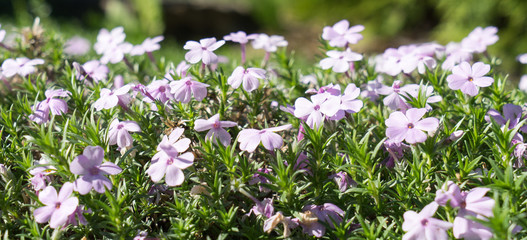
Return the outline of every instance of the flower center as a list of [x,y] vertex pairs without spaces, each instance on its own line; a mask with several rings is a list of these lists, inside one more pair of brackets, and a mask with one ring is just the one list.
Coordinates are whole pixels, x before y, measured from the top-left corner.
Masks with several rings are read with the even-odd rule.
[[125,126],[122,124],[118,124],[117,129],[119,130],[123,128]]
[[429,222],[429,220],[427,219],[423,219],[422,218],[421,223],[423,226],[427,226]]
[[174,159],[173,158],[169,158],[167,161],[167,165],[172,165],[174,163]]
[[267,130],[262,130],[258,133],[260,134],[264,134],[266,131]]
[[165,86],[161,86],[161,88],[160,86],[158,90],[161,92],[165,92],[166,90]]
[[61,204],[62,203],[58,202],[55,204],[55,208],[58,209],[60,208]]
[[320,106],[318,105],[317,104],[314,108],[315,112],[316,111],[320,110]]
[[406,126],[410,129],[413,129],[414,128],[414,124],[412,123],[410,123]]
[[205,47],[201,47],[202,50],[207,50],[207,48]]
[[189,79],[187,82],[186,80],[186,85],[188,86],[192,85],[192,83]]
[[214,127],[215,129],[220,128],[220,124],[217,120],[213,125],[213,129]]
[[469,77],[468,80],[470,82],[472,82],[474,80],[473,77]]
[[89,171],[91,175],[98,175],[100,171],[99,170],[97,167],[94,167],[89,170]]

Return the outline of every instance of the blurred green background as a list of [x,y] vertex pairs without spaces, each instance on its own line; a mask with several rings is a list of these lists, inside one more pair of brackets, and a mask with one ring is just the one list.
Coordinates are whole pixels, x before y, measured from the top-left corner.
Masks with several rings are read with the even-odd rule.
[[290,43],[289,49],[293,49],[306,60],[315,62],[317,54],[322,55],[318,48],[322,28],[343,19],[348,19],[352,25],[359,24],[365,25],[364,38],[355,48],[356,51],[370,54],[381,53],[388,47],[395,47],[404,44],[436,41],[441,44],[446,44],[451,41],[459,41],[477,26],[495,26],[499,28],[499,42],[489,48],[490,54],[501,58],[503,62],[502,67],[516,77],[526,70],[515,60],[516,56],[527,51],[527,0],[334,0],[0,0],[0,23],[10,23],[17,26],[29,26],[35,17],[39,16],[44,24],[56,28],[67,35],[79,35],[87,37],[94,42],[97,31],[102,27],[111,28],[123,25],[129,42],[138,43],[148,36],[163,34],[168,38],[162,45],[164,49],[176,49],[187,40],[195,40],[205,37],[215,37],[220,38],[233,31],[243,30],[249,33],[260,32],[284,35]]

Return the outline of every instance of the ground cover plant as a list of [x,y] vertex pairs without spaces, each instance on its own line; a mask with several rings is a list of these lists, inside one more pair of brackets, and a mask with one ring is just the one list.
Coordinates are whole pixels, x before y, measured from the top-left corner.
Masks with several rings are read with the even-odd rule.
[[[166,62],[162,56],[162,36],[153,36],[135,44],[127,42],[123,28],[101,29],[94,45],[81,38],[63,39],[60,33],[46,30],[36,19],[34,26],[0,31],[2,95],[0,99],[1,130],[0,171],[0,233],[4,239],[62,238],[81,239],[395,239],[521,239],[527,237],[525,151],[525,92],[507,84],[507,74],[500,71],[500,60],[485,50],[499,39],[496,27],[478,27],[459,43],[424,43],[390,48],[377,57],[355,52],[353,44],[363,40],[361,25],[351,26],[346,19],[322,29],[320,61],[312,67],[298,68],[284,38],[277,35],[232,33],[222,39],[210,38],[187,42],[185,59],[178,63]],[[225,44],[240,45],[240,57],[231,60],[214,53]],[[264,52],[263,59],[246,57],[248,46]],[[520,55],[518,60],[525,64],[527,56]]]

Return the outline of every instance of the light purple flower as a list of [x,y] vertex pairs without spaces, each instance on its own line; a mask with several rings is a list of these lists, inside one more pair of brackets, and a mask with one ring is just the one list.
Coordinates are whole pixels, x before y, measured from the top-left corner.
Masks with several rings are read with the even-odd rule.
[[130,85],[125,85],[117,89],[112,90],[106,88],[100,89],[100,98],[92,104],[97,111],[101,111],[103,109],[110,109],[118,105],[125,107],[130,103],[131,99],[128,93],[131,87]]
[[81,66],[78,67],[81,68],[77,70],[77,74],[76,75],[77,79],[81,79],[85,78],[89,80],[93,80],[96,84],[100,81],[105,80],[109,71],[108,67],[97,60],[92,60],[87,62]]
[[90,49],[90,42],[86,39],[79,36],[75,36],[66,41],[64,49],[64,53],[68,54],[69,55],[85,55]]
[[477,95],[480,87],[488,87],[494,82],[493,78],[484,76],[490,71],[490,65],[479,62],[473,63],[472,68],[468,62],[463,62],[452,69],[452,74],[447,77],[448,86],[452,89],[456,90],[460,89],[463,93],[473,96]]
[[229,41],[230,41],[242,44],[246,44],[254,37],[247,36],[247,34],[246,33],[242,31],[237,31],[239,32],[233,32],[228,35],[224,36],[224,40]]
[[187,70],[192,66],[186,63],[188,62],[184,61],[182,61],[176,66],[175,71],[174,69],[170,69],[165,75],[164,78],[168,80],[174,81],[174,75],[180,78],[185,78],[187,75]]
[[244,69],[241,65],[234,70],[232,74],[227,81],[229,85],[236,89],[243,83],[243,87],[245,91],[250,92],[254,90],[258,89],[260,83],[258,79],[265,79],[266,70],[258,68],[250,68]]
[[331,68],[335,72],[342,73],[350,70],[350,63],[362,60],[362,55],[351,51],[349,48],[344,51],[331,50],[326,53],[329,57],[321,60],[320,65],[323,69],[327,69]]
[[463,39],[461,43],[464,48],[473,52],[480,53],[485,52],[488,46],[492,45],[497,42],[499,38],[496,34],[498,30],[495,26],[491,26],[484,28],[480,27],[476,27],[467,37]]
[[85,210],[83,209],[86,208],[82,205],[78,205],[74,212],[68,216],[68,218],[65,225],[70,225],[77,226],[78,224],[85,225],[89,223],[87,221],[83,214],[86,213],[92,213],[91,209]]
[[308,205],[303,208],[303,212],[308,210],[315,214],[319,221],[323,222],[334,228],[334,227],[342,222],[345,214],[345,212],[337,206],[331,203],[326,203],[322,205]]
[[348,114],[360,112],[359,111],[363,106],[363,102],[357,98],[360,94],[360,89],[355,86],[355,84],[348,84],[348,85],[345,90],[343,95],[340,98],[340,108],[335,115],[331,118],[329,119],[333,120],[337,120],[337,121],[345,117],[345,113],[350,113]]
[[220,121],[218,113],[207,120],[201,119],[196,120],[194,130],[200,132],[204,131],[209,130],[205,138],[207,140],[211,140],[215,142],[218,138],[225,147],[229,145],[231,141],[231,135],[223,128],[235,127],[237,123],[230,121]]
[[[146,90],[150,96],[156,100],[160,101],[161,103],[165,103],[169,100],[174,98],[172,93],[171,95],[171,87],[168,80],[164,79],[160,80],[155,80],[150,83],[146,88]],[[144,98],[145,103],[146,102],[153,102],[153,100],[149,98]]]
[[309,93],[314,94],[328,94],[334,96],[340,96],[341,94],[341,89],[340,85],[336,84],[335,85],[331,83],[329,84],[321,87],[317,90],[313,88],[311,89],[306,90],[305,94]]
[[346,172],[341,171],[339,172],[334,174],[329,177],[329,178],[333,178],[336,183],[338,187],[340,192],[344,192],[353,184],[353,180],[348,175]]
[[37,167],[33,168],[28,172],[33,176],[30,180],[33,187],[35,191],[43,190],[46,186],[46,181],[50,181],[49,175],[55,172],[56,168],[54,166],[50,165],[50,160],[46,157],[43,156],[38,162],[36,162]]
[[285,216],[281,212],[277,212],[277,213],[266,220],[264,221],[263,230],[264,232],[269,233],[279,224],[282,223],[284,228],[283,233],[283,237],[286,238],[290,235],[291,231],[290,229],[292,229],[298,226],[298,225],[299,224],[292,220],[291,221],[291,217],[283,217]]
[[426,98],[426,104],[425,108],[428,110],[432,110],[432,107],[428,104],[430,103],[434,103],[442,101],[442,97],[438,95],[434,95],[434,88],[431,86],[426,86],[415,84],[409,84],[404,86],[402,90],[403,90],[407,97],[411,97],[417,99],[420,95],[424,98]]
[[133,47],[130,51],[130,55],[133,56],[142,55],[146,52],[147,53],[151,53],[155,51],[160,49],[160,45],[159,42],[163,41],[165,37],[161,36],[157,36],[153,38],[147,37],[141,44],[133,46]]
[[441,206],[445,206],[448,204],[447,203],[454,208],[462,206],[461,205],[463,200],[462,197],[461,192],[458,185],[451,181],[449,181],[445,183],[441,189],[437,190],[436,195],[435,202],[436,202]]
[[409,146],[401,142],[395,142],[391,139],[387,139],[383,144],[384,149],[389,153],[389,156],[384,160],[382,164],[383,164],[388,168],[392,168],[395,166],[395,162],[404,157],[404,150],[409,148]]
[[254,39],[252,42],[252,47],[255,49],[262,49],[262,48],[267,52],[276,52],[279,46],[280,47],[284,47],[288,45],[288,43],[284,38],[283,36],[274,35],[270,36],[266,35],[268,34],[260,33],[262,34],[251,34],[250,37]]
[[382,83],[382,77],[380,74],[376,79],[372,80],[365,84],[361,86],[363,90],[361,92],[361,96],[365,98],[369,98],[371,101],[375,102],[378,98],[380,93],[378,92],[384,87],[385,87]]
[[105,193],[105,187],[111,190],[112,188],[112,182],[104,175],[115,175],[120,173],[122,169],[113,163],[109,162],[102,163],[104,158],[104,150],[99,146],[87,146],[84,150],[82,155],[77,156],[70,165],[70,170],[72,173],[81,176],[74,182],[75,190],[77,191],[82,195],[89,193],[92,188],[99,193]]
[[318,218],[312,211],[308,210],[300,214],[300,219],[293,219],[293,221],[298,222],[302,228],[304,233],[308,234],[308,235],[317,237],[318,238],[322,237],[325,233],[326,229],[324,225],[320,223]]
[[527,64],[527,53],[522,53],[524,54],[520,54],[517,58],[517,61],[521,63],[522,64]]
[[200,42],[192,41],[187,41],[183,48],[190,51],[185,54],[185,58],[188,63],[194,64],[200,61],[207,65],[217,63],[218,59],[217,55],[212,52],[222,46],[225,42],[224,40],[216,41],[216,38],[205,38],[200,40]]
[[31,59],[24,57],[18,57],[20,58],[12,59],[7,59],[3,62],[1,67],[2,71],[2,75],[3,75],[8,78],[13,76],[17,74],[23,77],[33,73],[37,70],[35,66],[37,65],[44,64],[44,60],[40,59]]
[[282,126],[263,129],[262,130],[252,129],[245,129],[239,132],[238,137],[238,142],[240,142],[240,150],[249,152],[253,152],[260,143],[261,142],[266,149],[270,151],[281,147],[283,143],[283,140],[281,136],[275,133],[276,132],[290,129],[292,126],[291,124],[287,124]]
[[349,28],[349,22],[346,20],[341,20],[335,24],[331,27],[328,26],[324,27],[322,37],[325,40],[329,41],[329,45],[335,47],[344,47],[349,44],[355,44],[359,41],[363,39],[362,34],[358,33],[364,30],[364,26],[360,25],[356,25]]
[[117,27],[113,29],[112,28],[111,32],[106,29],[101,29],[97,37],[97,41],[94,46],[95,51],[102,56],[100,60],[103,64],[112,63],[117,63],[123,60],[125,56],[125,54],[129,53],[133,49],[133,45],[129,43],[124,41],[126,37],[123,27]]
[[441,67],[442,67],[443,70],[451,70],[455,65],[460,63],[463,62],[467,62],[472,60],[472,52],[462,47],[460,43],[450,42],[452,43],[447,44],[445,50],[446,58]]
[[389,107],[390,109],[395,110],[405,110],[409,107],[408,106],[404,97],[402,96],[405,96],[405,88],[400,86],[401,85],[401,81],[397,80],[395,81],[394,81],[391,87],[390,87],[383,85],[378,90],[377,88],[377,93],[383,95],[387,95],[383,100],[384,105]]
[[[480,223],[469,219],[464,217],[466,216],[458,216],[454,219],[453,226],[453,233],[454,237],[460,239],[460,238],[467,239],[488,240],[492,238],[493,234],[490,228],[486,227]],[[478,216],[479,217],[473,216],[481,220],[486,220],[485,218]]]
[[426,118],[421,120],[425,113],[426,113],[426,109],[423,108],[419,109],[413,108],[408,110],[405,115],[399,111],[391,113],[388,119],[386,119],[385,123],[387,127],[386,134],[392,141],[397,142],[402,142],[404,139],[407,143],[412,144],[424,142],[427,138],[427,135],[422,131],[433,132],[438,128],[439,124],[439,119],[432,117]]
[[452,227],[451,223],[437,219],[432,217],[435,213],[439,205],[435,202],[431,202],[431,203],[424,207],[420,213],[413,211],[408,211],[404,213],[404,220],[402,228],[407,233],[403,236],[402,240],[444,240],[448,239],[447,230]]
[[164,136],[157,148],[157,152],[152,159],[152,163],[146,172],[151,178],[153,182],[159,182],[166,174],[165,181],[168,186],[177,186],[182,184],[185,178],[182,170],[191,166],[194,160],[194,155],[189,152],[184,153],[190,145],[190,139],[187,138],[179,139],[185,130],[182,128],[175,128],[168,137]]
[[311,96],[311,101],[310,101],[303,97],[299,98],[295,101],[295,108],[294,113],[295,117],[299,118],[303,118],[307,117],[306,121],[307,125],[311,128],[317,128],[321,127],[325,117],[329,118],[334,116],[338,111],[340,107],[340,97],[333,96],[326,94],[318,94]]
[[6,31],[3,29],[1,29],[1,23],[0,25],[0,43],[2,43],[6,35]]
[[210,85],[196,81],[195,81],[190,77],[185,77],[180,80],[174,81],[170,83],[170,91],[173,95],[174,100],[184,103],[188,103],[191,99],[192,94],[197,101],[202,101],[206,97],[207,93],[207,89]]
[[108,144],[113,145],[117,144],[120,149],[131,147],[133,143],[133,140],[129,132],[141,132],[140,126],[134,121],[124,121],[120,123],[118,119],[114,119],[111,123],[109,128],[108,135]]
[[[486,122],[491,122],[490,117],[492,117],[496,123],[500,125],[503,129],[505,126],[508,122],[508,129],[506,130],[514,129],[520,122],[527,117],[523,115],[523,111],[520,106],[512,104],[505,104],[503,107],[503,117],[497,110],[493,109],[489,110],[485,118]],[[515,140],[523,141],[523,137],[518,131],[514,137]],[[523,125],[518,129],[522,132],[527,133],[527,125]]]
[[69,110],[65,100],[56,98],[57,97],[66,97],[72,94],[71,92],[61,89],[55,90],[46,90],[45,94],[46,98],[45,100],[36,103],[33,107],[34,113],[29,116],[29,119],[36,122],[38,124],[46,123],[49,119],[49,114],[50,110],[53,115],[61,115]]
[[52,228],[56,228],[61,226],[65,224],[68,220],[68,216],[72,214],[76,209],[78,205],[78,197],[70,197],[73,191],[73,184],[67,181],[61,188],[58,194],[55,188],[51,186],[46,187],[39,195],[39,201],[46,205],[46,206],[35,209],[34,212],[35,221],[39,223],[44,223],[49,221],[49,226]]
[[[259,168],[258,170],[257,168],[257,173],[254,173],[251,180],[248,183],[251,185],[253,185],[261,183],[269,184],[271,183],[266,177],[259,174],[259,173],[270,174],[272,170],[268,168]],[[270,189],[266,188],[261,185],[260,184],[259,189],[262,192],[270,192]]]
[[261,202],[252,196],[251,199],[256,203],[246,215],[249,216],[252,214],[256,216],[262,215],[268,218],[270,218],[273,214],[274,213],[273,200],[272,198],[266,198],[262,201]]

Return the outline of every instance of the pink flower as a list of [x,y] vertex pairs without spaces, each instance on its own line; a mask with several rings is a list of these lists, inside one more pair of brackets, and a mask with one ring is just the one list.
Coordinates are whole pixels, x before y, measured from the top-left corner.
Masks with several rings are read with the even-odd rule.
[[162,141],[157,148],[157,152],[152,159],[152,163],[146,172],[151,178],[153,182],[159,182],[166,174],[165,181],[168,186],[177,186],[182,184],[185,178],[182,170],[191,166],[194,160],[194,155],[189,152],[184,153],[190,145],[190,139],[186,138],[178,140],[182,135],[185,129],[176,127],[168,137],[164,136]]
[[202,101],[206,97],[207,93],[207,89],[210,85],[202,83],[197,81],[193,81],[191,77],[185,77],[185,78],[170,83],[170,91],[173,95],[174,99],[183,103],[188,103],[191,99],[192,94],[197,101]]
[[525,54],[520,54],[517,58],[518,62],[520,62],[522,64],[527,64],[527,53],[523,53]]
[[378,89],[377,88],[377,93],[383,95],[387,95],[383,100],[384,105],[389,107],[390,109],[395,110],[401,110],[399,109],[406,110],[408,107],[406,101],[403,96],[405,91],[404,87],[401,87],[401,81],[397,80],[398,81],[394,81],[391,87],[386,86],[382,85],[383,86]]
[[37,162],[36,163],[37,167],[33,168],[28,172],[33,176],[30,180],[33,187],[35,191],[43,190],[46,186],[46,181],[50,181],[49,175],[55,172],[56,168],[50,164],[49,158],[43,157]]
[[484,76],[490,71],[490,65],[479,62],[473,63],[472,68],[468,62],[463,62],[459,65],[455,66],[452,70],[452,74],[447,77],[448,86],[452,89],[456,90],[460,89],[463,93],[473,96],[477,95],[480,87],[488,87],[494,82],[493,78]]
[[90,49],[90,42],[86,39],[79,36],[75,36],[66,41],[64,49],[64,53],[68,54],[69,55],[85,55]]
[[[265,168],[259,168],[258,170],[257,168],[257,173],[254,173],[251,180],[248,183],[251,185],[259,184],[259,183],[270,184],[271,182],[264,176],[259,174],[259,173],[270,174],[272,170],[273,169]],[[261,185],[259,186],[259,190],[262,192],[270,192],[270,189],[266,188]]]
[[360,89],[355,86],[355,84],[348,84],[344,92],[344,95],[340,96],[340,108],[337,112],[331,119],[332,120],[339,120],[345,117],[345,113],[356,113],[360,111],[360,110],[363,106],[363,102],[357,98],[360,94]]
[[124,41],[126,37],[123,27],[116,27],[109,32],[107,29],[101,29],[97,37],[97,41],[94,46],[95,51],[102,56],[100,61],[104,64],[111,63],[117,63],[123,60],[125,54],[129,53],[133,49],[133,45],[129,43]]
[[123,170],[113,163],[109,162],[102,163],[104,158],[104,150],[99,146],[89,146],[84,149],[83,154],[76,157],[70,165],[70,170],[73,174],[82,175],[74,182],[75,190],[77,191],[82,195],[89,193],[92,188],[99,193],[104,193],[106,189],[104,188],[112,189],[112,182],[104,175],[115,175],[121,172]]
[[49,114],[50,110],[53,115],[61,115],[69,110],[65,100],[56,98],[57,97],[66,97],[72,94],[71,92],[61,89],[55,90],[47,90],[45,93],[46,99],[42,101],[35,104],[33,108],[34,113],[29,116],[29,119],[36,122],[38,124],[46,123],[49,119]]
[[250,39],[253,39],[253,37],[249,36],[244,32],[243,31],[239,31],[235,33],[233,32],[228,35],[224,36],[224,40],[229,41],[230,41],[242,44],[247,44]]
[[110,127],[108,133],[108,144],[113,145],[117,144],[120,149],[126,148],[132,146],[133,140],[129,132],[141,132],[140,126],[134,121],[126,121],[120,122],[117,118],[111,122]]
[[243,88],[248,92],[258,89],[260,83],[258,79],[264,79],[265,77],[266,71],[262,69],[258,68],[249,68],[245,69],[240,66],[234,70],[232,74],[227,81],[229,85],[236,89],[243,83]]
[[2,71],[2,75],[3,75],[8,78],[13,76],[17,74],[23,77],[24,77],[35,72],[36,70],[36,65],[44,64],[44,60],[40,59],[31,59],[24,57],[19,57],[21,58],[11,59],[7,59],[3,62],[1,67]]
[[264,200],[260,202],[260,201],[253,197],[250,198],[256,203],[246,215],[250,217],[251,213],[255,215],[256,216],[262,215],[268,218],[269,218],[273,215],[274,211],[273,203],[273,199],[269,198],[265,198]]
[[441,189],[437,190],[436,195],[435,202],[442,206],[446,206],[448,204],[447,203],[454,208],[462,206],[461,205],[463,200],[462,197],[461,192],[458,185],[451,181],[449,181],[445,183]]
[[195,41],[187,41],[183,48],[190,51],[185,54],[185,59],[190,63],[194,64],[200,61],[207,65],[217,63],[218,59],[217,55],[212,52],[222,46],[225,42],[224,40],[216,41],[216,38],[204,38],[206,39],[201,39],[199,43]]
[[360,25],[352,26],[354,27],[349,28],[349,22],[346,20],[341,20],[335,24],[331,27],[328,26],[324,27],[322,37],[325,40],[329,41],[329,45],[335,47],[344,47],[349,44],[355,44],[363,38],[362,34],[358,33],[364,30],[364,26]]
[[39,195],[39,201],[46,205],[46,206],[35,209],[34,213],[35,221],[39,223],[44,223],[49,221],[50,228],[56,228],[61,226],[65,224],[68,220],[68,216],[74,213],[78,205],[78,197],[70,197],[73,191],[73,184],[67,181],[61,188],[58,194],[54,187],[50,186],[46,187]]
[[343,220],[343,218],[345,214],[345,212],[337,206],[331,203],[326,203],[322,205],[306,205],[303,209],[303,211],[310,211],[314,214],[315,214],[319,221],[323,222],[327,224],[333,228],[335,228],[335,225],[339,225]]
[[165,74],[164,78],[168,80],[174,81],[173,75],[174,77],[174,75],[180,78],[185,78],[187,74],[188,69],[192,66],[186,63],[188,62],[184,61],[181,61],[176,67],[176,69],[171,69]]
[[423,209],[419,214],[414,211],[408,211],[404,213],[404,220],[402,228],[407,233],[403,236],[402,240],[432,240],[430,239],[444,240],[449,239],[446,230],[452,227],[451,223],[437,219],[432,217],[435,213],[439,205],[435,202],[432,202],[423,208]]
[[195,125],[194,130],[200,132],[204,131],[209,130],[206,135],[205,139],[209,140],[210,139],[215,142],[219,137],[220,142],[225,146],[229,146],[231,139],[231,135],[223,128],[235,127],[237,123],[230,121],[220,121],[218,113],[207,120],[199,119],[195,121]]
[[311,96],[311,101],[310,101],[302,97],[295,100],[295,110],[294,115],[298,118],[303,118],[307,117],[306,121],[307,125],[311,128],[317,128],[321,127],[325,117],[329,118],[334,116],[338,111],[340,107],[340,98],[326,94],[319,94]]
[[329,178],[333,178],[333,179],[336,183],[338,186],[340,192],[344,192],[352,185],[354,181],[348,175],[346,172],[341,171],[339,172],[334,174],[329,177]]
[[97,111],[101,111],[103,109],[110,109],[118,105],[118,104],[124,107],[130,103],[131,99],[128,93],[130,89],[130,85],[125,85],[117,89],[112,90],[106,88],[100,89],[100,98],[92,104]]
[[85,77],[89,80],[93,80],[96,84],[100,81],[105,80],[109,71],[108,67],[97,60],[91,60],[82,65],[78,70],[76,75],[77,79],[82,79]]
[[342,73],[348,71],[350,68],[350,64],[354,61],[359,61],[363,59],[362,55],[354,52],[352,52],[349,48],[344,51],[331,50],[326,53],[329,57],[321,60],[320,65],[323,69],[327,69],[331,68],[335,72]]
[[[171,93],[171,88],[169,83],[168,80],[164,79],[162,80],[156,80],[151,82],[146,88],[146,90],[150,96],[156,100],[160,101],[161,103],[165,103],[169,100],[174,98],[172,94]],[[146,102],[153,102],[153,100],[149,98],[144,98],[145,103]]]
[[262,48],[267,52],[276,52],[278,47],[284,47],[288,45],[288,43],[284,38],[283,36],[274,35],[270,36],[266,35],[268,34],[260,33],[262,34],[252,34],[249,36],[255,40],[252,41],[252,45],[254,49],[262,49]]
[[[491,116],[495,120],[497,124],[504,128],[508,122],[508,130],[513,129],[523,120],[527,117],[523,115],[523,110],[521,106],[516,105],[512,104],[505,104],[503,107],[503,117],[497,110],[493,109],[489,110],[484,118],[488,122],[492,121],[490,119]],[[523,141],[523,137],[518,131],[514,138],[518,140]],[[518,130],[522,132],[527,133],[527,125],[523,125]]]
[[292,126],[291,124],[287,124],[282,126],[264,129],[260,130],[254,129],[245,129],[239,132],[238,137],[238,142],[240,142],[240,150],[244,151],[253,152],[260,143],[261,142],[266,149],[270,151],[281,147],[283,143],[283,140],[281,136],[275,133],[276,132],[290,129]]
[[456,43],[452,42],[446,45],[445,54],[446,54],[446,58],[441,67],[442,67],[443,70],[450,70],[457,64],[465,61],[469,61],[472,60],[472,52],[462,47],[460,43]]
[[497,42],[499,38],[496,34],[498,30],[496,27],[491,26],[485,28],[479,27],[475,28],[467,37],[463,39],[461,43],[464,48],[473,52],[481,53],[486,51],[487,47],[488,46],[492,45]]
[[413,108],[408,110],[405,114],[399,111],[391,113],[388,119],[386,119],[385,123],[388,128],[386,130],[386,134],[389,138],[391,140],[395,142],[402,142],[404,139],[407,143],[412,144],[424,142],[427,138],[427,135],[422,131],[432,132],[436,130],[439,125],[439,121],[437,118],[431,117],[420,120],[424,115],[426,113],[426,109],[423,108],[419,109]]
[[153,38],[148,37],[139,45],[134,46],[130,53],[130,55],[134,56],[137,55],[141,55],[145,53],[145,52],[150,53],[160,49],[160,45],[159,42],[163,41],[165,37],[161,36],[157,36]]

